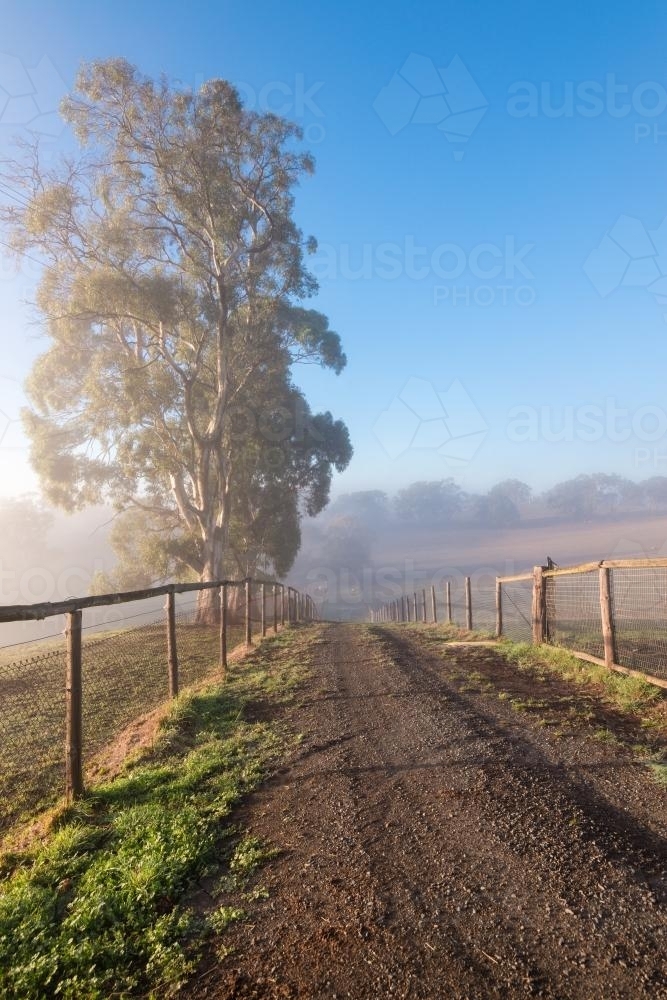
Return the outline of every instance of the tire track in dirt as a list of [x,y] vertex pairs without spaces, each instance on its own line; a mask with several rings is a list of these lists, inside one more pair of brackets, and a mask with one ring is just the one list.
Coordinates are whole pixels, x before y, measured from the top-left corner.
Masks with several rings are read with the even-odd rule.
[[[415,631],[346,625],[321,626],[312,641],[313,678],[288,722],[306,735],[294,758],[253,796],[237,819],[282,850],[260,875],[269,899],[249,904],[250,921],[231,929],[224,941],[237,949],[193,984],[192,996],[239,997],[468,998],[538,996],[571,1000],[583,998],[667,997],[666,798],[617,748],[599,747],[582,735],[567,740],[565,757],[558,739],[515,714],[507,704],[466,690],[459,673],[490,652],[473,648],[436,652]],[[577,761],[590,759],[603,753],[599,767],[589,767],[582,778]],[[613,770],[615,799],[597,775]],[[622,808],[625,788],[630,808]]]

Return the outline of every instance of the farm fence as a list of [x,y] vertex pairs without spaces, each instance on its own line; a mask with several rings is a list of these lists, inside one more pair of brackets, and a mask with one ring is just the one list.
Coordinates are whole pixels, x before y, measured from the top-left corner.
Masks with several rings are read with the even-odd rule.
[[497,577],[494,591],[489,586],[473,588],[470,577],[466,577],[461,588],[447,581],[439,593],[432,587],[402,596],[371,610],[371,622],[448,622],[493,633],[519,642],[548,643],[566,648],[579,656],[621,672],[638,675],[667,689],[667,559],[650,559],[603,560],[569,567],[539,566],[529,573]]
[[[281,584],[246,579],[202,584],[173,584],[141,591],[103,595],[52,603],[0,607],[0,623],[24,622],[65,619],[65,629],[54,628],[49,643],[42,639],[0,647],[0,832],[28,810],[50,804],[64,792],[70,801],[84,791],[84,764],[104,770],[104,750],[133,722],[189,686],[208,676],[224,678],[229,650],[240,644],[252,645],[253,636],[276,632],[279,626],[318,618],[313,598]],[[201,602],[206,590],[214,593],[204,609]]]

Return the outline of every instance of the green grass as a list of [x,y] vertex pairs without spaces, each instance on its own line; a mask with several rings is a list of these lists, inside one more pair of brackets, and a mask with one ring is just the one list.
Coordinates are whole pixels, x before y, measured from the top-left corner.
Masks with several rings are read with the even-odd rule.
[[512,709],[517,712],[539,711],[548,708],[547,702],[538,699],[530,698],[510,698],[510,704]]
[[562,648],[544,645],[537,648],[531,645],[502,642],[499,648],[507,658],[521,669],[538,670],[546,668],[561,675],[565,680],[580,684],[600,684],[603,688],[607,701],[623,711],[641,715],[658,703],[662,697],[662,692],[657,687],[642,679],[612,671],[601,665],[592,664],[578,659],[572,654]]
[[617,736],[609,729],[605,727],[598,727],[592,736],[597,740],[604,743],[611,743],[613,744],[618,742]]
[[463,627],[453,623],[413,623],[385,623],[379,626],[371,627],[406,629],[418,632],[423,641],[437,646],[454,641],[486,641],[494,638],[491,632],[478,629],[469,632]]
[[4,855],[0,872],[0,994],[1,998],[85,1000],[115,996],[171,996],[195,966],[203,942],[243,916],[242,907],[212,905],[208,913],[187,904],[199,879],[217,878],[226,889],[244,884],[249,876],[270,854],[270,848],[254,838],[240,835],[231,823],[230,812],[286,748],[289,739],[276,723],[247,720],[248,704],[284,701],[303,678],[310,633],[285,633],[266,642],[248,658],[232,668],[228,683],[181,697],[163,723],[154,748],[135,759],[116,780],[99,787],[73,807],[62,811],[49,835],[26,852]]
[[662,787],[667,788],[667,764],[651,763],[649,767],[652,773],[654,780]]

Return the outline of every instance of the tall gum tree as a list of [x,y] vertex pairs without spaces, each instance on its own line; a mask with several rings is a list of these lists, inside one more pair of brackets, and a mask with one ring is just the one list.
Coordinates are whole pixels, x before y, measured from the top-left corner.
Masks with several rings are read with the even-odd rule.
[[[352,455],[347,427],[327,414],[311,414],[304,396],[292,382],[291,367],[297,361],[317,363],[339,373],[346,363],[339,339],[322,314],[297,305],[317,289],[303,256],[314,248],[293,222],[293,189],[313,169],[310,157],[299,150],[300,129],[278,116],[245,110],[235,89],[223,80],[211,80],[196,93],[147,78],[122,59],[86,64],[61,110],[80,145],[80,155],[44,170],[37,150],[29,146],[4,174],[16,197],[1,211],[17,254],[38,255],[43,267],[36,297],[51,345],[35,364],[27,385],[31,406],[23,416],[46,497],[67,510],[105,501],[124,511],[141,511],[162,535],[163,566],[187,566],[205,582],[220,579],[229,560],[232,524],[236,549],[241,545],[285,571],[298,548],[298,523],[303,511],[314,514],[326,504],[333,469],[343,470]],[[283,542],[264,525],[262,537],[252,530],[272,517],[286,528]]]

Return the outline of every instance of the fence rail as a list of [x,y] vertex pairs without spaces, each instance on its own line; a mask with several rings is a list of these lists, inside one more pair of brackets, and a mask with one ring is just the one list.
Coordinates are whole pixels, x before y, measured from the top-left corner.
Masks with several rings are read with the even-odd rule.
[[[58,637],[0,648],[0,831],[34,806],[50,804],[64,792],[69,800],[78,797],[84,790],[84,765],[94,761],[128,725],[183,689],[213,673],[224,679],[229,650],[240,644],[251,645],[255,636],[278,631],[279,626],[318,618],[313,598],[286,585],[249,579],[196,584],[172,584],[145,590],[79,598],[54,603],[0,607],[0,622],[33,621],[64,615],[65,627]],[[85,616],[93,609],[122,605],[124,611],[103,630],[97,615],[89,622]],[[202,608],[200,595],[212,590],[218,594]],[[155,607],[154,597],[166,597],[164,608]]]
[[488,587],[473,587],[469,576],[465,578],[463,588],[453,595],[451,582],[447,582],[438,594],[431,586],[429,602],[425,588],[404,598],[390,601],[371,611],[371,622],[441,621],[492,632],[497,636],[538,644],[546,642],[566,648],[578,655],[621,672],[638,676],[667,689],[667,558],[602,560],[567,567],[537,566],[532,572],[497,577],[494,592]]

